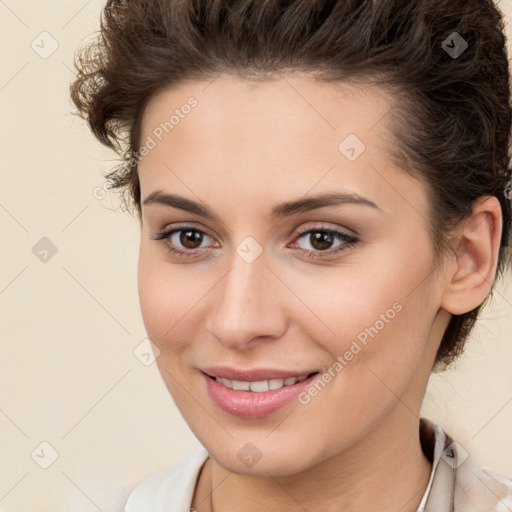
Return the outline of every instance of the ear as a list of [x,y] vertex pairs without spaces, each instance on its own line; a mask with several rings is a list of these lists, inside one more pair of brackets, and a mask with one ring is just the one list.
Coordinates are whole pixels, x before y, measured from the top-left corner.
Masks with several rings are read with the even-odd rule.
[[502,215],[500,203],[495,196],[483,196],[476,201],[472,214],[456,231],[453,241],[453,257],[447,267],[447,283],[442,296],[441,307],[450,313],[456,315],[463,314],[475,308],[483,302],[487,296],[494,280],[497,266],[502,228]]

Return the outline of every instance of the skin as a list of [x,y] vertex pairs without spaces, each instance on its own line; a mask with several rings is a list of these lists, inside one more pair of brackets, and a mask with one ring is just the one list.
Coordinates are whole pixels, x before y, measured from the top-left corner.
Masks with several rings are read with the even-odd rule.
[[[435,355],[450,316],[472,310],[488,295],[496,270],[501,224],[500,205],[495,197],[482,198],[471,217],[453,234],[453,250],[437,266],[428,232],[428,194],[423,184],[392,164],[387,154],[389,129],[386,113],[394,107],[393,99],[375,88],[321,83],[305,75],[290,74],[256,84],[225,74],[212,81],[188,81],[153,97],[143,112],[142,142],[192,95],[199,102],[139,163],[142,201],[157,190],[176,194],[208,206],[220,219],[213,220],[173,207],[155,203],[143,205],[138,277],[141,310],[148,336],[161,352],[156,361],[164,382],[188,425],[210,454],[199,477],[192,505],[198,511],[361,511],[416,511],[426,487],[432,466],[421,450],[418,433],[420,410]],[[374,323],[396,302],[403,307],[308,404],[293,403],[263,419],[238,418],[219,409],[208,397],[199,368],[214,364],[245,369],[259,367],[327,371],[358,335]],[[378,208],[348,203],[320,208],[273,221],[269,214],[273,205],[332,191],[356,193],[376,203]],[[194,255],[183,259],[169,252],[163,242],[151,238],[164,229],[183,225],[207,232],[195,245],[175,233],[166,243]],[[299,238],[296,231],[332,229],[360,237],[353,247],[336,238],[323,246],[306,234]],[[337,146],[351,132],[367,146],[355,161],[348,161]],[[257,241],[263,252],[250,264],[237,254],[236,247],[249,235]],[[249,441],[263,454],[256,464],[247,468],[236,454]],[[321,257],[308,259],[307,250],[323,253]],[[338,254],[324,254],[345,244]]]

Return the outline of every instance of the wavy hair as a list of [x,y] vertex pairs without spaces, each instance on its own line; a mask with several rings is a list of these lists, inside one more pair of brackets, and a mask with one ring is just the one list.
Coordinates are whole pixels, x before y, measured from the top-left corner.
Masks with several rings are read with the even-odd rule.
[[390,150],[394,163],[426,184],[430,199],[430,234],[437,256],[448,250],[450,231],[471,214],[475,201],[482,196],[495,195],[501,204],[503,224],[496,278],[487,297],[478,307],[464,314],[452,316],[437,353],[433,371],[447,368],[460,354],[480,312],[510,260],[511,198],[510,140],[511,118],[509,71],[503,15],[492,0],[206,0],[109,0],[102,13],[99,35],[75,53],[76,78],[70,86],[71,99],[99,142],[117,152],[122,162],[106,176],[110,188],[121,190],[125,203],[136,210],[140,222],[140,187],[135,156],[140,146],[141,119],[148,100],[161,90],[191,79],[207,79],[227,72],[248,80],[264,80],[285,71],[302,71],[314,74],[319,81],[369,83],[385,88],[400,100],[389,114],[393,144]]

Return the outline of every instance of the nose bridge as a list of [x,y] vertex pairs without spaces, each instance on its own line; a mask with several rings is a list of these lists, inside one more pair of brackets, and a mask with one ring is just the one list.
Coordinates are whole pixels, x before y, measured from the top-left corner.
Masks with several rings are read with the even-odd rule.
[[252,262],[235,252],[232,261],[231,268],[216,288],[213,298],[214,302],[206,321],[207,329],[221,342],[232,347],[242,348],[255,337],[264,336],[278,336],[283,320],[282,314],[276,300],[277,296],[275,288],[276,283],[271,282],[276,279],[267,267],[267,260],[262,253]]

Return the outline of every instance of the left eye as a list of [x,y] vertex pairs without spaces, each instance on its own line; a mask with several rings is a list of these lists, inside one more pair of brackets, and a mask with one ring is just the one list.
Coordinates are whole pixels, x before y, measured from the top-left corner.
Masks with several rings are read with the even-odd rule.
[[210,238],[207,234],[199,230],[195,229],[178,229],[170,232],[168,238],[175,246],[177,241],[187,249],[192,250],[200,248],[202,242],[205,236]]
[[[193,255],[192,252],[200,247],[204,236],[211,238],[204,231],[191,227],[180,227],[160,232],[150,238],[158,241],[162,241],[168,251],[179,256],[187,257]],[[186,249],[185,250],[178,248],[180,245]]]
[[[303,249],[309,254],[314,257],[324,254],[329,254],[336,253],[347,248],[355,245],[358,241],[357,237],[335,230],[323,228],[316,228],[298,233],[297,239],[300,239],[309,235],[306,239],[313,248],[313,250],[309,249]],[[331,247],[336,239],[340,241],[340,244],[333,249]]]

